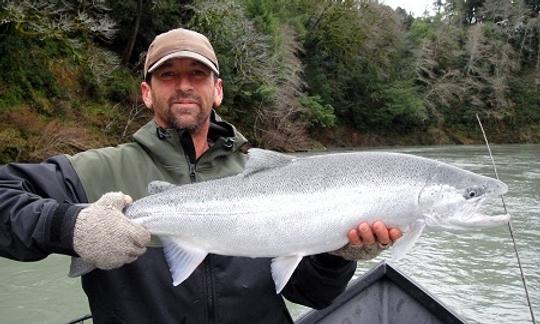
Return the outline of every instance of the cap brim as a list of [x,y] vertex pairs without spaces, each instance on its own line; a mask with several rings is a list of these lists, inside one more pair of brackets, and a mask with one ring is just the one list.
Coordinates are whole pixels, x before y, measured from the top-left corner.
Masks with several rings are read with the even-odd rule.
[[219,72],[217,68],[209,59],[204,56],[194,52],[188,51],[177,51],[179,52],[174,52],[163,57],[155,63],[148,69],[147,73],[151,73],[156,69],[162,64],[168,60],[174,58],[191,58],[200,62],[204,64],[214,71],[219,76]]

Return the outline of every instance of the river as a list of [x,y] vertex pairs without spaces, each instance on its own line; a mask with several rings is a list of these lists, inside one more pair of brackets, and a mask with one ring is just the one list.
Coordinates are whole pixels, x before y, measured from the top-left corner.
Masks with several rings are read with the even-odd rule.
[[[455,234],[443,232],[424,233],[411,252],[396,264],[398,268],[470,323],[530,323],[530,316],[509,230],[505,226],[493,229]],[[63,323],[89,312],[79,281],[66,277],[69,261],[67,257],[53,255],[40,262],[22,263],[0,258],[0,323]],[[507,208],[513,216],[512,223],[536,317],[540,317],[540,222],[540,145],[493,145],[492,149],[500,178],[509,185],[509,191],[505,197]],[[441,160],[484,175],[495,176],[485,146],[442,146],[440,147],[381,148],[386,151],[398,151]],[[373,261],[359,263],[356,276],[360,276],[389,255],[387,251]],[[308,310],[303,307],[291,305],[291,311],[296,318]],[[494,201],[488,208],[494,212],[502,212],[502,202]]]

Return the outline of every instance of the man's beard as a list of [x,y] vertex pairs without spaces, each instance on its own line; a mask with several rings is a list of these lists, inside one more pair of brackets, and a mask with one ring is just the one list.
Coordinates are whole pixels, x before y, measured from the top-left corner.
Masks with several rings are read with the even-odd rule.
[[208,119],[208,115],[204,113],[205,109],[203,107],[199,107],[199,110],[196,115],[194,120],[190,121],[186,121],[181,118],[181,116],[176,116],[172,111],[172,103],[177,100],[188,99],[196,101],[200,106],[202,103],[200,99],[201,98],[196,95],[184,92],[180,92],[169,100],[169,104],[168,108],[165,112],[165,117],[167,122],[173,129],[182,130],[186,130],[190,132],[194,132],[198,130],[206,121]]
[[165,114],[166,119],[169,125],[171,125],[173,129],[182,130],[186,130],[190,132],[194,132],[200,128],[204,123],[208,117],[201,111],[198,112],[194,121],[187,122],[177,117],[172,113],[171,109],[168,109]]

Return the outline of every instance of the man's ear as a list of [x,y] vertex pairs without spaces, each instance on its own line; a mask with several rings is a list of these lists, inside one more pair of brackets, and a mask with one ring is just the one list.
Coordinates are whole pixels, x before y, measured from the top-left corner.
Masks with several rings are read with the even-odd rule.
[[140,86],[143,102],[145,103],[146,107],[151,109],[153,104],[153,100],[152,96],[151,87],[147,82],[143,81]]
[[214,95],[213,108],[216,108],[220,106],[222,102],[223,98],[223,85],[222,80],[218,78],[216,82],[215,81],[214,91]]

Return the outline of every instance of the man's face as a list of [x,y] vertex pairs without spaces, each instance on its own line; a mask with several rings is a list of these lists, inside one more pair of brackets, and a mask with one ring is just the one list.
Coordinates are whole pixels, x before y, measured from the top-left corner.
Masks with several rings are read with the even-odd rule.
[[142,82],[141,87],[142,95],[146,106],[154,110],[154,118],[159,126],[166,128],[186,129],[193,133],[209,126],[209,116],[213,107],[218,107],[221,103],[223,96],[222,81],[216,77],[206,65],[190,58],[175,58],[169,60],[152,72],[150,83]]

